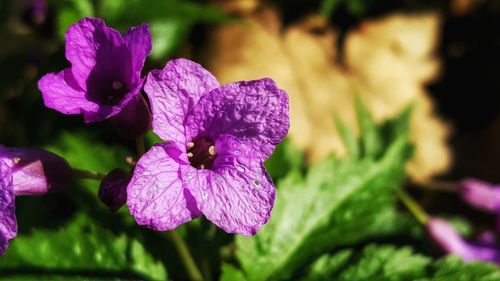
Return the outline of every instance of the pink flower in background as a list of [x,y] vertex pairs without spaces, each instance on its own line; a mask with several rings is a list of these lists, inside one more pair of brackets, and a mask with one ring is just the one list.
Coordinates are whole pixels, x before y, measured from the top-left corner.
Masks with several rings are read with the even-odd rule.
[[71,177],[71,169],[67,162],[62,158],[52,153],[46,151],[34,149],[8,148],[0,146],[0,255],[4,253],[7,248],[9,240],[16,236],[17,232],[17,226],[15,214],[15,196],[42,195],[50,191],[54,191],[63,189],[70,183]]
[[85,123],[99,122],[112,117],[120,132],[126,136],[132,138],[142,134],[148,130],[150,126],[151,116],[147,104],[140,93],[144,81],[141,77],[141,73],[146,57],[151,50],[151,36],[148,25],[144,24],[130,29],[122,36],[117,30],[107,27],[103,20],[94,18],[84,18],[69,28],[66,34],[66,57],[71,63],[71,67],[56,73],[50,73],[41,78],[38,84],[46,106],[65,114],[83,114]]
[[460,191],[462,199],[469,204],[474,207],[481,210],[491,213],[498,214],[500,215],[500,189],[499,187],[486,182],[475,179],[467,179],[460,182]]
[[269,219],[275,196],[275,188],[262,163],[272,154],[275,146],[286,136],[289,126],[289,107],[287,94],[278,88],[272,80],[267,78],[251,81],[241,81],[221,86],[214,76],[197,63],[184,59],[169,61],[164,70],[154,70],[148,75],[145,90],[149,97],[153,113],[153,131],[167,142],[155,145],[138,161],[127,191],[127,205],[138,223],[156,230],[170,230],[203,214],[209,220],[227,232],[254,235]]
[[500,249],[496,244],[490,233],[488,233],[482,237],[479,241],[473,242],[469,242],[465,241],[451,224],[439,218],[433,218],[428,221],[426,226],[428,234],[431,238],[445,253],[460,256],[465,262],[477,260],[492,262],[500,264]]

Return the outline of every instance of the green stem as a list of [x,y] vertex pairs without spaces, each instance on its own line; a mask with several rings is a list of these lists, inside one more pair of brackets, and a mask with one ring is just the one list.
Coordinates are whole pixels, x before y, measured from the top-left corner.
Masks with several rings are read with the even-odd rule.
[[145,147],[144,136],[139,136],[141,137],[137,137],[135,141],[136,145],[136,149],[138,156],[138,160],[145,152]]
[[[167,234],[173,243],[179,254],[188,274],[189,278],[193,281],[202,281],[204,280],[201,273],[196,264],[185,242],[175,229],[171,231],[167,232]],[[145,137],[141,136],[135,139],[136,144],[136,148],[138,159],[145,153],[145,147],[144,138]]]
[[197,281],[202,281],[203,279],[202,275],[195,262],[185,242],[175,229],[167,233],[174,244],[188,273],[190,280]]
[[433,191],[439,191],[446,192],[455,193],[460,191],[460,187],[458,183],[446,181],[427,181],[429,182],[419,183],[415,183],[416,186],[425,189]]
[[429,215],[423,209],[404,189],[401,188],[397,190],[397,195],[398,197],[419,222],[425,225],[429,219]]
[[81,179],[85,179],[102,180],[106,175],[102,173],[86,170],[73,168],[72,171],[73,177]]

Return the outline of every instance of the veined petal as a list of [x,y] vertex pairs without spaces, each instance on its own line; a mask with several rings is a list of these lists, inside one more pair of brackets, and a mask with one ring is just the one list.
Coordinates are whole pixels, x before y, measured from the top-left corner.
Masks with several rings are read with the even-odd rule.
[[187,59],[177,59],[169,61],[163,70],[154,70],[149,73],[144,89],[148,96],[153,114],[152,128],[155,133],[164,140],[172,140],[184,144],[186,143],[184,125],[187,114],[203,95],[213,89],[219,86],[219,84],[215,77],[212,75],[200,65]]
[[145,24],[138,25],[140,26],[130,28],[123,36],[124,40],[130,51],[132,58],[133,69],[140,75],[142,69],[147,56],[150,52],[152,48],[152,41],[151,34],[149,29],[149,25]]
[[225,135],[218,138],[216,145],[218,155],[211,170],[199,170],[190,166],[181,166],[182,177],[195,199],[201,212],[212,222],[228,233],[238,233],[246,235],[253,235],[269,220],[271,211],[273,207],[275,198],[275,188],[261,161],[253,156],[254,149],[252,145],[240,142],[235,136]]
[[0,159],[0,255],[2,255],[6,250],[8,246],[9,240],[13,238],[17,235],[17,224],[15,214],[15,197],[13,189],[12,176],[10,170],[8,166],[4,161]]
[[275,145],[282,141],[289,129],[289,104],[287,94],[276,86],[273,80],[266,78],[260,80],[236,82],[216,88],[206,95],[198,102],[189,115],[186,122],[187,138],[192,139],[203,136],[216,140],[219,135],[226,134],[232,135],[248,143],[253,143],[262,154],[260,158],[264,160],[272,153]]
[[[125,82],[130,82],[133,77],[133,71],[130,51],[121,35],[117,30],[107,27],[102,19],[92,18],[84,18],[69,28],[65,36],[66,42],[66,57],[72,64],[71,68],[74,76],[83,90],[87,92],[98,86],[93,84],[99,84],[101,80],[110,81],[115,80]],[[117,77],[106,77],[112,75]],[[133,87],[131,84],[127,86]]]
[[99,105],[87,99],[84,93],[79,87],[73,76],[71,69],[68,68],[58,73],[49,73],[42,77],[38,83],[38,87],[42,93],[43,100],[45,105],[50,108],[65,114],[79,114],[89,112],[97,112],[99,108]]
[[134,217],[138,224],[160,231],[170,230],[200,215],[195,202],[188,190],[184,188],[183,182],[180,177],[179,171],[183,161],[179,159],[181,152],[173,142],[154,145],[138,162],[135,168],[134,174],[127,188],[127,204],[133,217]]

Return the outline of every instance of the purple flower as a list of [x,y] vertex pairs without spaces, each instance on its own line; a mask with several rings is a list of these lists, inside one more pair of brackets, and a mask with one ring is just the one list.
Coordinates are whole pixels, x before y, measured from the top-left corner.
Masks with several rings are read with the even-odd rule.
[[0,146],[0,255],[4,253],[8,245],[8,241],[17,235],[17,226],[15,214],[15,196],[38,195],[42,195],[50,191],[60,190],[70,183],[71,177],[71,169],[65,160],[56,155],[46,151],[34,149],[8,148]]
[[141,77],[141,73],[145,60],[151,49],[151,36],[148,25],[144,24],[130,29],[123,36],[117,31],[106,26],[103,20],[94,18],[84,18],[69,28],[66,34],[66,58],[73,64],[60,72],[47,74],[38,83],[45,105],[64,114],[83,114],[85,123],[93,123],[114,117],[119,124],[127,123],[128,130],[133,132],[121,132],[127,136],[136,137],[138,132],[142,134],[149,129],[151,117],[146,103],[140,92],[144,81]]
[[433,240],[445,253],[459,256],[466,262],[476,260],[491,262],[494,262],[500,265],[500,248],[494,243],[496,243],[490,234],[484,235],[476,242],[471,243],[464,240],[450,223],[438,218],[431,218],[427,224],[427,232]]
[[460,184],[460,191],[462,199],[469,204],[476,208],[487,212],[496,214],[500,215],[500,188],[489,183],[474,179],[465,179]]
[[278,143],[286,136],[289,127],[288,96],[284,91],[279,89],[271,79],[237,82],[221,86],[214,76],[198,64],[185,59],[177,59],[169,62],[163,70],[154,70],[148,75],[145,90],[149,97],[153,113],[153,131],[167,142],[155,145],[138,161],[127,191],[127,204],[137,223],[160,231],[172,229],[203,214],[208,219],[227,232],[253,235],[269,220],[275,197],[275,188],[263,165]]

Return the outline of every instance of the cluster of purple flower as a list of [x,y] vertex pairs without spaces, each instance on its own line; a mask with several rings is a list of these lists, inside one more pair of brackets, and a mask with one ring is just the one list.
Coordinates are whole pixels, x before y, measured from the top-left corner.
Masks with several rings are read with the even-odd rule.
[[489,230],[484,232],[474,241],[467,241],[461,237],[457,230],[450,223],[438,218],[429,219],[426,225],[428,234],[431,238],[445,253],[459,256],[465,261],[481,260],[500,264],[500,245],[497,240],[497,237],[500,233],[500,187],[481,181],[473,179],[466,179],[459,184],[459,194],[464,201],[473,207],[497,216],[497,222],[496,231]]
[[[289,126],[289,107],[287,94],[268,78],[221,85],[214,76],[198,64],[186,59],[170,60],[163,70],[152,70],[146,79],[140,76],[145,60],[151,49],[151,36],[148,25],[143,24],[128,30],[123,36],[117,31],[106,26],[101,19],[85,18],[69,28],[66,34],[66,58],[72,63],[70,67],[59,72],[45,75],[38,84],[46,106],[65,114],[83,114],[84,122],[88,124],[109,119],[123,136],[133,139],[143,135],[150,129],[165,141],[155,145],[138,160],[132,171],[113,170],[102,180],[99,197],[115,211],[126,202],[137,223],[155,230],[170,230],[203,214],[209,220],[227,232],[253,235],[269,220],[275,197],[275,188],[263,165],[278,143],[286,136]],[[75,173],[65,160],[49,152],[0,147],[0,255],[4,252],[10,240],[17,234],[14,200],[16,195],[40,195],[67,185]],[[149,104],[141,92],[142,88],[148,96]]]

